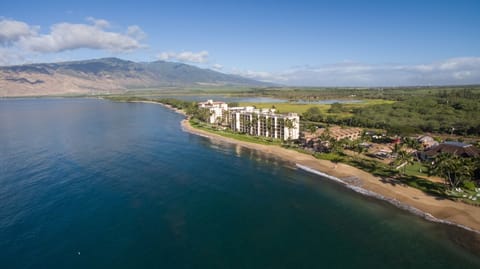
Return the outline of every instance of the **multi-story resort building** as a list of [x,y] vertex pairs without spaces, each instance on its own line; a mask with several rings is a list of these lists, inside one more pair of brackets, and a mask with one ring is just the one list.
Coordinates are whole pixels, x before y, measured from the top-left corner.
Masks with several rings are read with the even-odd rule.
[[299,138],[299,117],[296,113],[280,114],[276,114],[274,109],[255,109],[247,107],[242,110],[236,109],[229,111],[229,120],[230,128],[234,131],[248,134],[258,136],[268,137],[285,140],[295,140]]
[[204,108],[209,110],[210,114],[208,122],[211,124],[217,123],[221,123],[225,118],[225,114],[228,110],[228,104],[224,102],[215,102],[212,100],[208,100],[205,102],[199,102],[198,105],[199,108]]
[[210,123],[222,123],[228,126],[232,131],[257,136],[269,137],[277,139],[288,140],[295,140],[299,138],[299,117],[296,113],[280,114],[276,114],[274,109],[256,109],[253,107],[231,107],[229,108],[227,104],[220,102],[213,102],[211,99],[206,102],[199,103],[199,108],[208,108],[211,114],[210,119]]

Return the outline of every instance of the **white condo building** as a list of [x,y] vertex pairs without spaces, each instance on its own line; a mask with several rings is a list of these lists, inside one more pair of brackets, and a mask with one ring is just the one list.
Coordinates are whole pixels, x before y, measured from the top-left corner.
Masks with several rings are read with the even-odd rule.
[[212,100],[208,100],[205,102],[199,102],[198,104],[199,108],[204,108],[209,109],[210,113],[209,122],[211,124],[222,122],[225,117],[225,115],[224,115],[228,110],[228,104],[224,102],[215,102]]
[[299,138],[299,129],[300,122],[299,117],[296,113],[280,114],[276,114],[274,109],[256,109],[253,107],[228,107],[228,104],[221,102],[214,102],[211,100],[199,103],[199,108],[208,108],[210,111],[209,123],[222,123],[226,124],[235,132],[245,133],[250,135],[268,137],[285,140],[295,140]]
[[247,107],[243,110],[229,110],[229,123],[232,130],[238,132],[244,133],[256,136],[268,137],[285,140],[295,140],[299,138],[299,117],[296,113],[280,114],[276,114],[274,109],[254,109],[251,107]]

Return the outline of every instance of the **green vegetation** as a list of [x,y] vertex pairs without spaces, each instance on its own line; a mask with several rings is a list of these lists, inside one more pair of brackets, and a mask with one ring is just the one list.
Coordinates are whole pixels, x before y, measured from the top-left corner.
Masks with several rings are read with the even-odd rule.
[[295,112],[303,115],[302,120],[317,122],[370,128],[385,129],[391,134],[408,135],[425,132],[476,136],[480,136],[480,87],[470,87],[430,88],[419,88],[367,89],[310,89],[306,88],[300,89],[259,89],[260,93],[266,96],[296,100],[316,101],[331,98],[335,98],[344,100],[353,98],[365,100],[361,103],[349,104],[335,103],[331,105],[282,103],[268,104],[251,104],[245,103],[241,105],[254,105],[261,108],[275,106],[280,112]]
[[334,115],[339,114],[352,112],[353,109],[360,108],[372,105],[385,104],[391,104],[396,101],[382,100],[365,100],[359,103],[353,103],[339,104],[344,107],[344,111],[337,112],[335,111],[331,112],[327,111],[333,106],[329,104],[303,103],[292,103],[288,102],[284,103],[255,103],[241,102],[240,105],[243,106],[254,106],[258,108],[271,108],[273,107],[282,113],[292,112],[300,114],[304,113],[309,109],[314,107],[319,109],[321,113]]
[[445,181],[445,185],[449,186],[451,190],[455,190],[458,186],[467,181],[470,181],[473,177],[475,168],[473,160],[469,158],[462,158],[455,154],[447,153],[439,153],[435,158],[429,168],[429,174],[442,177]]
[[356,158],[340,153],[335,153],[331,152],[329,153],[315,153],[314,156],[319,159],[328,160],[334,162],[339,162],[347,164],[360,169],[373,175],[382,178],[381,180],[389,184],[401,184],[416,188],[430,194],[447,198],[449,197],[446,192],[445,184],[437,183],[408,173],[399,174],[399,172],[390,166],[377,161],[366,159]]
[[295,112],[301,114],[303,120],[322,123],[335,124],[367,128],[384,129],[392,134],[409,135],[426,132],[463,135],[480,135],[480,94],[474,94],[470,91],[458,91],[417,98],[406,98],[402,101],[376,100],[355,104],[345,104],[335,103],[331,105],[305,104],[280,103],[270,104],[254,104],[242,103],[242,105],[253,105],[260,108],[268,108],[273,106],[281,112]]
[[280,87],[254,88],[246,92],[253,95],[258,96],[270,97],[295,101],[299,100],[310,101],[316,101],[336,99],[339,100],[349,100],[353,99],[360,100],[380,99],[384,100],[403,101],[413,98],[422,98],[426,96],[433,96],[439,94],[447,94],[468,91],[474,94],[480,93],[480,86],[447,86],[443,87],[433,86],[424,86],[422,87],[397,87],[385,88],[381,87],[371,88],[357,88],[313,87]]
[[[476,136],[480,135],[480,88],[476,88],[410,89],[380,89],[374,90],[354,89],[314,91],[307,89],[302,90],[270,89],[259,90],[262,95],[279,98],[288,96],[297,98],[309,92],[309,99],[314,101],[330,95],[338,99],[342,97],[347,98],[346,93],[358,91],[355,98],[369,98],[360,103],[331,104],[263,103],[231,103],[230,106],[255,106],[259,108],[276,108],[280,113],[295,112],[302,115],[302,128],[314,130],[320,125],[336,124],[388,130],[390,134],[410,135],[425,132],[434,132],[438,136],[454,134]],[[465,161],[450,157],[444,159],[449,161],[436,160],[433,166],[428,166],[414,160],[403,147],[410,149],[421,149],[421,146],[416,139],[404,138],[401,145],[395,147],[396,157],[390,164],[369,157],[363,153],[366,149],[359,146],[360,142],[337,141],[323,137],[322,141],[329,141],[330,145],[324,153],[313,153],[293,144],[271,139],[232,132],[223,127],[204,123],[209,116],[208,111],[198,108],[195,102],[166,98],[138,96],[116,96],[108,99],[119,101],[157,101],[185,111],[191,116],[190,123],[194,127],[237,140],[267,145],[280,145],[308,154],[313,154],[316,158],[349,164],[381,178],[386,183],[407,185],[431,194],[450,199],[457,199],[469,203],[480,204],[472,198],[477,190],[472,178],[480,178],[480,160]],[[445,179],[444,183],[428,180],[428,175],[436,175]],[[249,94],[238,89],[230,93],[237,95]],[[345,154],[345,149],[353,150],[352,156]],[[398,170],[394,168],[407,163]]]
[[280,139],[266,138],[268,137],[251,136],[247,134],[237,133],[231,131],[227,129],[222,129],[194,118],[189,120],[191,126],[198,129],[207,131],[216,134],[229,138],[241,141],[260,144],[265,145],[282,145],[282,141]]

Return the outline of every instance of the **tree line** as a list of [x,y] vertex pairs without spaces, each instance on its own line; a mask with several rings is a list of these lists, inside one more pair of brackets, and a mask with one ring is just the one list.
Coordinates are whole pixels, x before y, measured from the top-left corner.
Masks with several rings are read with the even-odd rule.
[[[480,97],[471,96],[471,98],[460,96],[452,96],[448,94],[444,96],[427,96],[420,98],[411,98],[391,104],[381,104],[352,109],[350,117],[339,118],[331,115],[322,114],[319,108],[313,107],[309,109],[302,115],[303,120],[368,128],[385,129],[391,134],[408,135],[425,132],[456,134],[459,135],[480,135]],[[334,113],[345,112],[345,108],[342,104],[336,103],[331,106],[329,113]]]

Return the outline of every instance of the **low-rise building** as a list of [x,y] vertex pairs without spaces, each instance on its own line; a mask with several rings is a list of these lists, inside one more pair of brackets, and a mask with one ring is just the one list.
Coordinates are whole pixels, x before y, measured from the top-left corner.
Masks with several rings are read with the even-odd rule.
[[424,149],[428,149],[432,147],[437,146],[439,143],[436,141],[430,136],[426,135],[422,135],[417,138],[417,141],[422,145]]
[[332,126],[327,128],[319,128],[313,132],[302,132],[301,142],[305,147],[312,148],[317,151],[321,151],[330,146],[330,142],[329,139],[333,139],[337,141],[344,139],[351,140],[356,140],[360,138],[362,133],[362,129],[358,128],[344,128],[340,126]]
[[351,127],[346,128],[339,126],[330,126],[332,127],[324,128],[320,128],[315,131],[314,136],[318,137],[324,134],[329,136],[334,139],[338,141],[344,139],[353,140],[351,141],[356,140],[360,138],[362,133],[362,129],[360,128]]
[[441,143],[433,147],[428,150],[423,152],[422,157],[423,159],[427,159],[434,158],[437,154],[444,153],[449,153],[454,154],[461,157],[480,157],[480,149],[479,149],[472,145],[454,141],[446,141],[448,142]]

